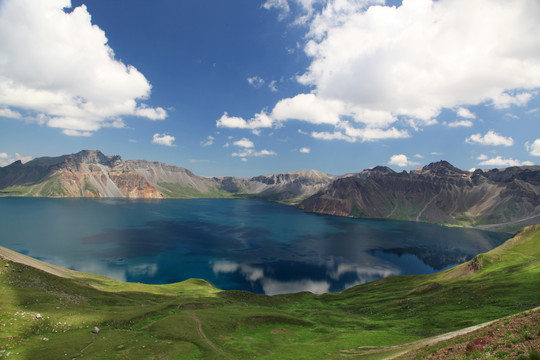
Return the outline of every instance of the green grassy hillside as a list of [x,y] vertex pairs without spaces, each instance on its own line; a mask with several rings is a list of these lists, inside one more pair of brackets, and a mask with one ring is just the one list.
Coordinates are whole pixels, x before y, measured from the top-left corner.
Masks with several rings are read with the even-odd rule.
[[[350,358],[383,359],[398,355],[416,347],[409,342],[460,329],[534,308],[540,304],[540,225],[526,229],[500,247],[478,257],[467,263],[437,274],[418,276],[396,276],[357,286],[337,294],[316,295],[309,293],[268,296],[239,291],[219,291],[203,280],[189,280],[181,283],[157,286],[119,282],[100,276],[63,269],[0,248],[0,352],[0,356],[27,359],[58,359],[62,358],[123,359],[325,359]],[[95,325],[101,329],[97,335],[91,332]]]

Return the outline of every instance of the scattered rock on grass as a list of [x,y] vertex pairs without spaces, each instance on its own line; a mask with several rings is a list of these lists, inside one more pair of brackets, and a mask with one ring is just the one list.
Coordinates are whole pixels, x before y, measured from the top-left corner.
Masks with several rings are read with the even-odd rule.
[[482,338],[477,338],[473,340],[472,340],[466,345],[466,349],[467,353],[473,352],[476,351],[482,351],[485,346],[490,345],[493,341],[493,339],[489,337],[480,337]]
[[43,338],[42,339],[43,342],[47,342],[50,340],[46,337],[45,337]]
[[91,332],[94,334],[98,334],[100,331],[100,330],[96,325],[92,330]]
[[35,315],[36,320],[37,319],[41,319],[42,317],[42,315],[38,313]]

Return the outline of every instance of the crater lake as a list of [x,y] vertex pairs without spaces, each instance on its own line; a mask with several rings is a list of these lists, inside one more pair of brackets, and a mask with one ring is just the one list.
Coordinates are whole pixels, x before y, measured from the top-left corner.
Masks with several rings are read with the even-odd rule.
[[46,262],[70,269],[104,275],[122,281],[160,284],[177,282],[192,278],[203,278],[222,290],[243,290],[270,295],[304,291],[316,293],[337,292],[358,284],[393,275],[423,274],[437,272],[468,260],[497,246],[509,238],[510,234],[410,222],[344,218],[305,213],[295,207],[276,203],[244,200],[216,199],[173,199],[144,201],[138,200],[106,199],[0,198],[0,245]]

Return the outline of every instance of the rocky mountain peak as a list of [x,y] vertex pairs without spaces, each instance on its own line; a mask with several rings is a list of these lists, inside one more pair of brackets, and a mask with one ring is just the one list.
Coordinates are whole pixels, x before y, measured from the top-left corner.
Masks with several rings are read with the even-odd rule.
[[8,166],[22,166],[23,164],[21,160],[17,160],[15,161]]
[[384,175],[393,174],[396,172],[394,171],[388,167],[384,166],[376,166],[366,169],[359,173],[347,175],[344,177],[351,176],[363,179],[376,175]]
[[250,178],[251,181],[263,183],[267,185],[281,184],[293,182],[298,181],[305,183],[320,183],[322,182],[327,183],[330,178],[328,174],[315,170],[301,170],[303,171],[287,172],[277,174],[267,175],[263,175]]
[[370,172],[374,174],[385,174],[396,173],[391,168],[384,166],[377,166],[370,168],[365,170],[365,171]]
[[84,150],[72,155],[72,158],[81,163],[88,164],[99,164],[112,167],[116,166],[122,163],[122,158],[118,155],[110,156],[106,156],[99,150]]
[[429,174],[439,176],[462,176],[468,173],[455,167],[448,162],[443,160],[440,161],[431,163],[419,169],[413,170],[414,173],[423,174]]

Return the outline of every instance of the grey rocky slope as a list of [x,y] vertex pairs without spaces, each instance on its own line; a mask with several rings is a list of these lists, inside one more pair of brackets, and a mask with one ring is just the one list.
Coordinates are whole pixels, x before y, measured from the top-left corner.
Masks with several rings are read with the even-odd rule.
[[120,156],[106,156],[99,151],[84,150],[79,153],[54,157],[41,157],[24,164],[19,161],[0,169],[0,195],[9,196],[87,197],[171,198],[217,197],[251,198],[289,202],[297,202],[323,189],[333,180],[332,176],[312,170],[261,176],[248,179],[229,177],[201,177],[184,168],[157,162],[142,160],[123,161]]
[[312,170],[291,172],[269,175],[264,175],[251,178],[221,177],[199,177],[187,169],[158,162],[151,162],[143,160],[134,160],[125,162],[158,189],[170,197],[227,197],[231,196],[290,202],[298,201],[316,193],[330,184],[334,177],[319,171]]
[[540,218],[540,166],[513,167],[486,171],[478,170],[471,172],[458,169],[447,162],[441,161],[412,171],[397,173],[388,168],[378,167],[337,179],[324,190],[304,200],[299,206],[306,211],[343,216],[408,220],[472,226],[477,225],[512,223],[522,221],[538,222]]

